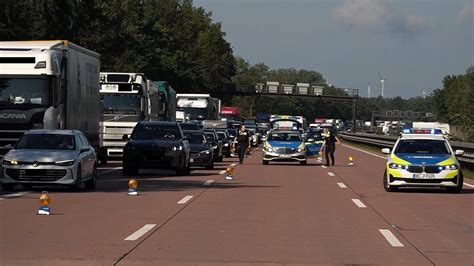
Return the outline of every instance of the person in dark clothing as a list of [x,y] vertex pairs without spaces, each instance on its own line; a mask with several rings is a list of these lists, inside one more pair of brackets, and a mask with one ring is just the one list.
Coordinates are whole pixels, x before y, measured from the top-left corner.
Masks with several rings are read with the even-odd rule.
[[334,166],[335,162],[334,154],[336,147],[336,143],[340,144],[341,143],[337,137],[334,131],[327,128],[325,128],[322,135],[323,139],[323,144],[322,149],[324,149],[325,155],[325,159],[326,161],[325,166],[329,166],[330,164],[329,158],[332,162],[331,165]]
[[246,130],[244,125],[243,124],[237,134],[236,139],[237,149],[238,147],[239,163],[242,164],[243,164],[243,162],[245,154],[246,151],[249,146],[250,142],[250,133]]

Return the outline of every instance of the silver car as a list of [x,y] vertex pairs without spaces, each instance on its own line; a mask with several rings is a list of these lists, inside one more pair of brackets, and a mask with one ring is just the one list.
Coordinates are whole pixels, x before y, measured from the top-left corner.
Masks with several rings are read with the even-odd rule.
[[83,188],[94,189],[96,185],[97,166],[97,160],[95,150],[89,143],[84,134],[76,130],[30,130],[24,134],[14,147],[2,158],[2,175],[0,179],[3,190],[12,190],[16,184],[22,184],[26,189],[34,185],[66,185],[78,190]]

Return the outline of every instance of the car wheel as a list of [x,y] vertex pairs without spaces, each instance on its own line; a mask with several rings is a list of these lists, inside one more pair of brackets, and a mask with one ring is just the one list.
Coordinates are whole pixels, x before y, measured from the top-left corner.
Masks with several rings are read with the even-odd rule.
[[84,187],[84,183],[82,181],[82,172],[81,165],[79,165],[77,170],[76,181],[72,188],[76,191],[81,191]]
[[448,187],[447,190],[449,193],[460,193],[462,191],[463,183],[463,174],[464,173],[460,172],[457,186],[453,187]]
[[87,180],[85,184],[86,189],[91,190],[95,189],[96,188],[97,176],[97,168],[95,164],[94,167],[93,172],[91,178],[91,179]]
[[263,166],[264,165],[268,165],[269,163],[269,161],[263,160],[262,161]]
[[5,191],[12,191],[15,185],[16,184],[9,183],[6,183],[2,184],[2,190]]
[[307,165],[307,160],[303,161],[300,161],[300,164],[303,165]]
[[398,187],[396,186],[390,185],[388,181],[388,178],[386,170],[384,173],[383,182],[384,187],[385,191],[389,192],[393,192],[398,190]]
[[205,167],[205,169],[210,170],[214,169],[214,162],[211,162],[210,164]]

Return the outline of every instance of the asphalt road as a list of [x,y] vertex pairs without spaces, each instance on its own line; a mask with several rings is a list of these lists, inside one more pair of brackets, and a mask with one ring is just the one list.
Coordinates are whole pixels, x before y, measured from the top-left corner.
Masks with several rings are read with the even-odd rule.
[[[256,151],[241,165],[236,166],[233,180],[225,180],[222,171],[237,160],[229,158],[212,170],[196,169],[188,176],[174,176],[168,171],[143,171],[138,178],[139,196],[127,196],[128,178],[121,175],[120,163],[113,163],[101,168],[97,190],[92,192],[71,192],[66,190],[47,188],[52,199],[50,216],[36,216],[39,195],[44,188],[36,188],[32,191],[0,192],[0,265],[217,265],[230,264],[234,265],[329,264],[413,264],[470,265],[474,264],[474,182],[467,180],[461,194],[450,194],[441,189],[403,189],[395,193],[385,193],[382,184],[384,158],[337,145],[336,166],[324,168],[314,159],[306,167],[293,163],[261,164],[261,151]],[[348,166],[348,156],[354,156],[355,166]]]

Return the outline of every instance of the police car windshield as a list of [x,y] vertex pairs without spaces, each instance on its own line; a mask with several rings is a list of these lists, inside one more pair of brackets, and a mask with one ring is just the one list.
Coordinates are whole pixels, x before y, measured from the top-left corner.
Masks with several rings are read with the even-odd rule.
[[313,139],[315,141],[322,140],[322,137],[321,132],[317,131],[319,132],[310,131],[308,134],[308,139]]
[[451,154],[449,150],[447,142],[442,140],[436,140],[416,139],[411,140],[401,140],[397,146],[395,150],[395,154],[405,153],[410,154]]
[[268,138],[268,141],[301,141],[301,135],[297,133],[283,132],[273,132],[275,133],[271,133]]

